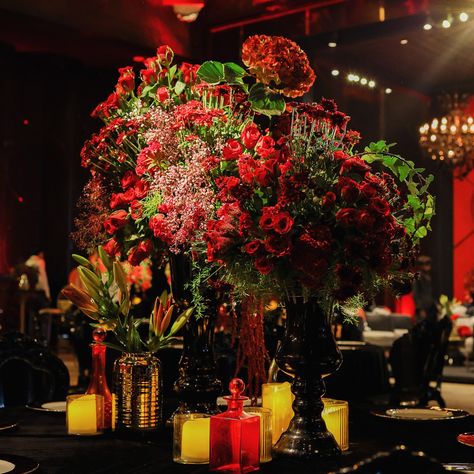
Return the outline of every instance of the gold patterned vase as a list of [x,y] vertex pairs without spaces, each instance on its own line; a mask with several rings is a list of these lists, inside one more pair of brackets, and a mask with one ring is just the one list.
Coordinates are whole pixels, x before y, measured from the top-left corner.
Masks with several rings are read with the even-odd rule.
[[162,374],[160,362],[156,357],[149,353],[124,353],[114,364],[113,384],[114,402],[115,430],[120,433],[150,434],[161,427],[162,419]]

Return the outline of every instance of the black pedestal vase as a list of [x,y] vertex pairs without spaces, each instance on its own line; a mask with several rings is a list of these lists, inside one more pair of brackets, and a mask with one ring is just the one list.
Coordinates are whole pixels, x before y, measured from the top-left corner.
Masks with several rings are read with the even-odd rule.
[[328,431],[322,418],[323,404],[321,399],[325,392],[325,387],[323,377],[337,370],[342,362],[342,355],[336,344],[330,325],[330,315],[325,314],[317,299],[313,298],[308,300],[298,297],[286,301],[287,321],[285,337],[276,355],[276,362],[282,370],[294,376],[292,391],[295,396],[293,404],[294,415],[287,430],[282,435],[273,449],[274,456],[281,459],[306,461],[331,458],[341,453],[333,435]]
[[[222,386],[221,382],[217,377],[217,368],[214,356],[214,328],[217,315],[218,304],[215,292],[210,287],[205,296],[205,301],[208,311],[206,315],[198,319],[192,316],[184,328],[183,341],[183,352],[179,364],[179,376],[174,385],[174,389],[178,396],[179,405],[172,417],[176,414],[193,413],[200,413],[215,414],[220,412],[217,405],[217,397],[221,394]],[[170,259],[171,283],[173,296],[181,311],[192,306],[191,295],[186,285],[192,278],[192,264],[191,259],[183,255],[172,255]]]

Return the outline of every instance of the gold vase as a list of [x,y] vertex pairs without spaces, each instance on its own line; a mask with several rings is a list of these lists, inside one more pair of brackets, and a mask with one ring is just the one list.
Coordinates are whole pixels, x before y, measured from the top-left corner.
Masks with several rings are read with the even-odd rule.
[[114,394],[115,430],[119,432],[145,434],[150,433],[160,428],[162,421],[162,375],[160,361],[150,353],[125,353],[114,363],[113,390]]

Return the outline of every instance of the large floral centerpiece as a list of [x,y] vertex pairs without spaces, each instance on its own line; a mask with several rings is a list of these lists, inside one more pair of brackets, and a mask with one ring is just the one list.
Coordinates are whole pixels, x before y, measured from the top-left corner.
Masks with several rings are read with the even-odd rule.
[[[307,328],[300,337],[305,339],[329,321],[335,307],[355,306],[387,284],[409,277],[419,242],[428,232],[435,201],[427,191],[433,176],[424,177],[414,163],[390,152],[392,147],[381,140],[358,151],[359,134],[348,128],[349,119],[332,100],[309,103],[293,101],[308,92],[316,77],[303,50],[286,38],[260,35],[247,38],[242,47],[243,68],[237,64],[208,61],[199,66],[187,64],[173,65],[173,52],[166,46],[158,48],[157,56],[146,60],[138,82],[131,67],[121,69],[116,89],[94,112],[106,125],[85,144],[81,162],[93,173],[82,199],[83,214],[79,219],[78,241],[92,245],[103,244],[108,254],[136,265],[151,254],[165,256],[187,254],[194,260],[194,273],[189,284],[197,317],[205,311],[202,290],[211,280],[216,284],[226,284],[235,299],[242,302],[247,338],[241,342],[247,353],[260,351],[257,357],[249,358],[254,373],[263,374],[265,355],[262,340],[260,302],[275,294],[286,304],[288,313],[321,314],[295,324],[289,316],[288,328]],[[310,397],[319,400],[320,386],[304,382],[313,392],[299,393],[301,411]],[[287,361],[288,357],[280,362],[290,371],[299,369]],[[315,368],[302,356],[298,367]],[[293,353],[315,355],[293,346]],[[292,431],[306,432],[307,425]],[[313,420],[307,412],[299,417]]]

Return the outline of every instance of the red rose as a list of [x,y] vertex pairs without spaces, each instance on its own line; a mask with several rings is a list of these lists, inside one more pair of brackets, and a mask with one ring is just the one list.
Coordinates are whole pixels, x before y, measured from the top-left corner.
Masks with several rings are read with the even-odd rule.
[[387,201],[379,197],[375,197],[370,199],[370,208],[376,212],[382,215],[387,216],[390,214],[390,207]]
[[108,234],[114,234],[120,229],[126,225],[128,220],[128,215],[127,211],[123,210],[118,210],[109,215],[109,216],[103,224],[105,229]]
[[171,63],[173,59],[174,55],[173,50],[167,45],[161,45],[157,50],[156,56],[165,67],[168,67]]
[[121,179],[121,184],[123,189],[125,190],[131,187],[133,187],[138,180],[139,179],[137,175],[130,170],[125,172]]
[[356,209],[352,208],[342,208],[337,212],[336,216],[336,220],[344,227],[353,227],[357,224],[358,212]]
[[294,221],[288,212],[284,211],[279,213],[273,217],[273,228],[277,233],[282,234],[287,234],[292,229]]
[[341,196],[344,201],[349,204],[354,203],[358,199],[359,195],[359,186],[357,182],[350,178],[344,177],[339,178],[338,186],[340,189]]
[[118,243],[115,239],[110,239],[103,247],[103,248],[110,257],[114,257],[119,256],[121,252],[120,247]]
[[124,199],[123,198],[123,193],[113,193],[111,197],[110,202],[109,204],[111,209],[115,209],[116,208],[124,205],[125,203]]
[[262,247],[262,243],[261,242],[257,240],[252,240],[254,241],[248,242],[249,243],[245,244],[244,249],[247,254],[252,255],[256,254],[261,248]]
[[289,254],[291,250],[291,243],[289,238],[275,235],[269,235],[265,240],[265,248],[268,252],[273,254],[278,257],[281,257]]
[[148,257],[153,249],[153,245],[150,239],[140,242],[137,246],[132,248],[129,252],[128,257],[128,261],[131,265],[136,266],[140,264],[144,259]]
[[266,275],[270,273],[273,269],[274,265],[273,261],[269,258],[265,256],[262,256],[255,259],[254,264],[255,267],[261,274]]
[[274,148],[275,144],[274,139],[267,135],[266,136],[262,136],[258,141],[256,145],[256,150],[259,156],[263,158],[267,158],[275,153],[275,149]]
[[363,196],[368,199],[375,197],[377,195],[377,191],[376,187],[371,184],[366,182],[362,182],[360,185],[360,189]]
[[235,160],[239,158],[239,157],[242,153],[242,147],[240,143],[236,140],[234,139],[229,139],[223,149],[223,155],[225,160]]
[[261,166],[254,170],[254,177],[259,186],[264,187],[269,186],[271,183],[271,175],[265,167]]
[[138,180],[135,185],[134,188],[134,192],[137,199],[142,199],[147,195],[149,188],[149,183],[143,180]]
[[251,215],[247,212],[243,211],[245,212],[242,212],[239,218],[239,224],[240,234],[244,234],[254,228],[254,224]]
[[373,216],[366,210],[360,210],[358,214],[357,219],[361,228],[362,229],[366,231],[372,230],[375,222],[375,221]]
[[259,221],[259,225],[263,230],[268,231],[273,230],[273,217],[274,213],[273,209],[269,208],[263,208],[262,211],[262,215]]
[[143,213],[143,210],[141,202],[137,200],[135,200],[130,203],[130,213],[133,220],[136,220],[141,218]]
[[330,191],[326,193],[322,200],[322,206],[325,208],[329,208],[333,206],[336,200],[336,196],[335,193]]
[[127,94],[134,90],[135,86],[135,75],[133,71],[133,68],[129,66],[129,67],[120,68],[119,70],[120,76],[117,85],[116,90],[117,94],[122,95]]
[[243,130],[241,134],[241,138],[242,142],[246,148],[250,150],[255,147],[261,135],[259,130],[257,126],[253,124],[246,126]]
[[357,157],[352,157],[345,160],[341,165],[340,174],[346,174],[357,173],[363,175],[371,169],[364,161]]
[[349,155],[345,153],[345,152],[341,150],[338,150],[333,153],[333,156],[336,161],[343,161],[349,158]]
[[169,92],[167,87],[158,87],[156,92],[156,96],[157,98],[160,102],[164,102],[167,101],[170,97]]

